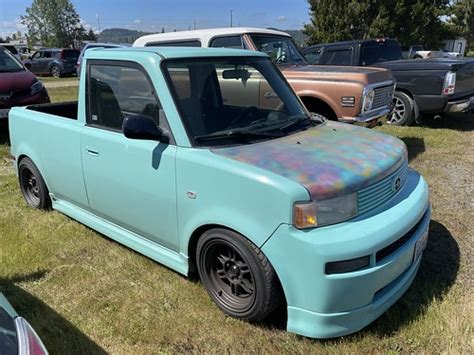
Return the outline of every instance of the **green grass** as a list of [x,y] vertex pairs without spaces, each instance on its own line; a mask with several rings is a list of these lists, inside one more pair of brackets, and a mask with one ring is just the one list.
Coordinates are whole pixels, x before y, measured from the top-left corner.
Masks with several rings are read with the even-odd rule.
[[58,87],[48,88],[48,93],[52,102],[56,102],[73,101],[77,100],[78,96],[78,86],[74,86],[70,87]]
[[[43,339],[51,353],[165,353],[185,352],[278,353],[282,352],[301,353],[469,353],[473,350],[472,257],[472,233],[474,226],[472,215],[473,188],[472,177],[474,138],[474,116],[460,115],[429,123],[427,127],[384,127],[376,129],[399,136],[407,143],[410,153],[410,165],[422,173],[430,185],[433,210],[429,242],[420,271],[412,287],[393,307],[374,323],[359,333],[338,339],[319,341],[298,336],[284,331],[284,314],[278,314],[264,324],[252,325],[224,316],[211,301],[200,283],[189,280],[151,260],[120,245],[55,211],[43,212],[28,208],[22,198],[8,155],[8,146],[0,145],[0,288],[17,310],[29,320]],[[75,99],[78,88],[56,88],[48,91],[54,101]]]

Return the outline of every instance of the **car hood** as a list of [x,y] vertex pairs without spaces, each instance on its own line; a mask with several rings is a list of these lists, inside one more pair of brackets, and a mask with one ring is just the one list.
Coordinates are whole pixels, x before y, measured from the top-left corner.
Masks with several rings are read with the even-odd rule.
[[321,65],[286,65],[284,66],[279,66],[284,75],[287,79],[320,79],[340,81],[340,80],[349,81],[357,81],[365,84],[378,81],[384,81],[392,78],[391,74],[388,70],[380,68],[368,67],[335,66]]
[[335,122],[329,122],[305,131],[282,138],[249,145],[211,149],[212,152],[271,172],[287,178],[305,186],[314,200],[336,197],[360,190],[387,176],[407,160],[407,150],[405,144],[400,140],[392,136],[364,128]]
[[35,76],[30,72],[26,70],[15,72],[0,72],[0,92],[8,92],[15,91],[24,90],[30,87],[37,80]]

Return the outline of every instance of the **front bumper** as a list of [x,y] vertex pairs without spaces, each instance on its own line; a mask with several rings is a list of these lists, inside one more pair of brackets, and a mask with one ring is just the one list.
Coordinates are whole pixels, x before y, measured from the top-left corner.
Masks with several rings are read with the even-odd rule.
[[471,97],[460,100],[455,101],[451,101],[446,104],[445,112],[448,113],[454,113],[469,112],[474,110],[474,96],[471,96]]
[[[327,338],[345,335],[360,330],[378,317],[400,298],[411,284],[419,267],[421,258],[414,259],[415,244],[428,228],[430,219],[429,196],[427,184],[418,173],[410,170],[407,182],[399,193],[384,205],[350,221],[331,226],[302,231],[288,225],[281,225],[264,245],[262,249],[274,267],[280,279],[285,295],[288,307],[288,330],[305,336],[317,338]],[[330,262],[359,258],[369,255],[370,265],[362,269],[351,272],[329,275],[325,273],[325,265]],[[404,242],[390,254],[382,259],[377,260],[377,252],[390,246],[404,236]]]
[[393,108],[392,106],[388,107],[383,107],[379,109],[357,116],[353,117],[343,117],[339,119],[341,122],[350,123],[365,127],[370,128],[386,123],[388,119],[391,115]]

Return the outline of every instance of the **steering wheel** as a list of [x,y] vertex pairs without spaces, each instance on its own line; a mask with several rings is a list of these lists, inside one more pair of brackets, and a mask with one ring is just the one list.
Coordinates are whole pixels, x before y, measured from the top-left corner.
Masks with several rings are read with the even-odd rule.
[[244,121],[244,118],[250,117],[251,121],[255,120],[258,116],[259,111],[257,107],[253,106],[247,108],[242,111],[230,122],[229,126],[233,126]]

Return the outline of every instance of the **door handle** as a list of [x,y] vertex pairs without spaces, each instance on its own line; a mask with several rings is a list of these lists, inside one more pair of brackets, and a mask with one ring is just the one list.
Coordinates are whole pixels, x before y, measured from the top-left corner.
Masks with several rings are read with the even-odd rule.
[[86,149],[86,153],[92,156],[98,156],[100,155],[98,151],[87,148]]

